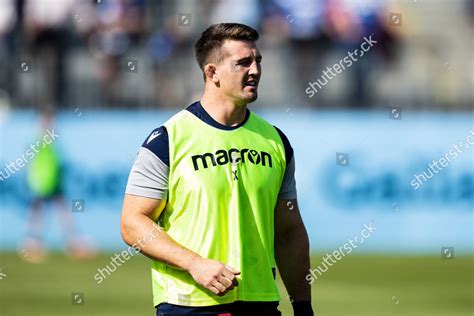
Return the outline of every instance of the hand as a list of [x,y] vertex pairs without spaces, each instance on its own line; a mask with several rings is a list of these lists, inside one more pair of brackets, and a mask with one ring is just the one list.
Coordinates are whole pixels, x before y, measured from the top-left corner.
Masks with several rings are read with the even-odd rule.
[[192,266],[189,270],[189,272],[195,281],[202,286],[217,295],[222,296],[239,284],[238,283],[236,277],[240,272],[229,266],[215,260],[209,259],[199,258]]

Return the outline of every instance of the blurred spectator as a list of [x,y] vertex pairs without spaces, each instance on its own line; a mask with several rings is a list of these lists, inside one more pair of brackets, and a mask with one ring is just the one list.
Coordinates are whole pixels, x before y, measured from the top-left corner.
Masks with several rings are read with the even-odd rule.
[[176,107],[180,100],[177,97],[177,93],[171,77],[176,66],[176,54],[179,54],[177,39],[174,35],[173,30],[163,30],[163,31],[152,34],[148,43],[148,49],[154,68],[154,78],[155,94],[156,104],[160,107],[165,107],[169,106]]
[[0,0],[0,36],[2,37],[12,31],[14,27],[16,22],[15,5],[15,1],[13,0]]
[[326,30],[334,42],[338,51],[338,55],[342,56],[346,55],[348,51],[352,52],[356,49],[360,49],[360,45],[365,41],[364,37],[368,37],[372,35],[376,45],[371,50],[359,58],[346,73],[349,78],[346,98],[342,102],[349,107],[362,108],[366,108],[373,104],[374,99],[371,99],[371,94],[370,83],[375,79],[371,77],[374,71],[381,71],[384,62],[389,62],[394,55],[392,53],[393,44],[395,39],[387,28],[387,23],[384,23],[388,16],[384,3],[376,0],[360,1],[336,0],[327,0],[327,6],[325,14],[327,21],[325,25]]
[[258,30],[260,25],[261,17],[261,9],[259,1],[249,0],[242,0],[238,1],[228,0],[219,0],[215,2],[210,11],[209,20],[209,24],[213,24],[225,22],[234,23],[239,23],[248,25]]
[[122,98],[120,82],[120,73],[128,67],[131,72],[139,65],[135,65],[133,61],[126,65],[123,59],[130,50],[139,43],[145,31],[145,0],[103,0],[97,7],[97,16],[99,23],[95,33],[92,38],[92,47],[99,61],[99,77],[106,104],[114,106],[120,105]]
[[466,13],[468,20],[468,21],[472,28],[473,26],[474,28],[474,0],[465,0]]
[[90,8],[91,3],[87,1],[73,0],[25,0],[25,7],[24,26],[26,35],[33,58],[33,62],[44,77],[42,82],[50,82],[51,86],[43,89],[39,89],[39,96],[37,96],[39,104],[49,104],[55,107],[62,107],[66,106],[67,79],[65,63],[67,56],[69,46],[70,47],[72,34],[70,26],[72,24],[76,25],[78,30],[82,32],[86,32],[92,27],[93,21]]
[[[367,107],[388,103],[459,109],[472,106],[472,67],[459,66],[472,59],[469,53],[472,40],[474,0],[458,0],[429,3],[430,15],[421,14],[423,6],[416,2],[404,3],[370,0],[359,1],[337,0],[267,0],[238,2],[226,0],[0,0],[0,102],[7,103],[11,100],[15,107],[34,107],[41,103],[62,107],[75,106],[88,107],[151,106],[174,107],[189,103],[201,84],[201,74],[191,53],[197,33],[213,22],[238,22],[251,25],[261,32],[259,47],[264,55],[263,93],[257,103],[298,106],[349,107]],[[364,37],[372,34],[377,43],[371,50],[310,99],[305,92],[309,82],[313,82],[322,76],[324,70],[361,45]],[[403,25],[389,25],[390,12],[403,12]],[[31,61],[28,74],[24,74],[20,66],[23,61]],[[121,75],[133,69],[133,61],[138,72],[132,75]],[[87,50],[81,44],[85,38],[89,45]]]
[[13,77],[14,79],[14,66],[16,63],[11,61],[14,59],[15,44],[15,40],[18,35],[17,26],[19,16],[18,13],[17,1],[13,0],[0,0],[0,69],[5,69],[0,74],[0,96],[7,98],[11,97],[9,93],[13,94],[15,87]]
[[162,108],[171,108],[182,107],[196,99],[195,92],[200,90],[201,80],[188,80],[196,75],[198,79],[200,71],[194,60],[193,47],[195,37],[200,30],[208,26],[207,18],[215,1],[211,0],[194,1],[182,0],[173,1],[163,0],[156,2],[152,12],[152,19],[155,24],[147,45],[147,50],[152,62],[154,73],[153,89],[155,100],[154,104]]
[[286,59],[285,68],[292,69],[289,73],[289,82],[295,83],[289,87],[292,91],[291,100],[296,104],[308,104],[309,100],[304,92],[307,83],[320,74],[324,67],[324,62],[331,44],[329,39],[323,31],[323,15],[325,3],[323,0],[299,0],[293,1],[273,0],[267,3],[267,19],[278,17],[282,24],[286,25],[286,32],[280,32],[280,36],[288,36],[290,43],[290,50]]
[[45,207],[52,201],[57,209],[59,217],[59,222],[65,238],[69,255],[75,259],[87,259],[93,257],[95,254],[89,242],[79,236],[74,223],[72,215],[64,196],[63,185],[62,159],[55,143],[54,143],[57,131],[53,125],[53,114],[52,110],[46,110],[40,114],[41,128],[41,133],[39,138],[34,143],[36,146],[30,152],[33,156],[28,166],[27,177],[27,184],[33,196],[33,198],[29,212],[27,224],[27,235],[21,246],[22,250],[22,258],[33,263],[39,263],[44,262],[46,255],[42,240],[45,229],[43,221],[46,217],[44,214]]

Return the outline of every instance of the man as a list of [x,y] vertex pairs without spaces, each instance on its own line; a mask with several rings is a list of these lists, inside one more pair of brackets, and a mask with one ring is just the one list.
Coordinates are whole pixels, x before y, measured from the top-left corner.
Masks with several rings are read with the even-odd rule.
[[247,105],[257,99],[257,89],[261,74],[261,56],[254,42],[258,39],[258,32],[246,25],[226,23],[213,25],[203,32],[195,47],[196,58],[204,76],[204,94],[200,100],[177,114],[150,134],[140,149],[128,181],[121,220],[121,232],[126,244],[133,245],[141,244],[140,251],[153,260],[152,279],[154,302],[158,315],[281,315],[277,308],[280,299],[275,281],[276,265],[292,299],[295,315],[312,315],[310,285],[304,280],[309,267],[309,244],[307,234],[299,213],[296,197],[293,150],[282,132],[247,109]]
[[44,263],[47,255],[44,245],[43,234],[48,232],[43,222],[48,218],[46,213],[49,203],[55,207],[66,244],[68,256],[76,260],[86,260],[94,258],[96,253],[91,242],[81,235],[68,206],[63,190],[64,175],[61,155],[55,142],[56,137],[60,138],[59,134],[56,134],[54,124],[54,111],[50,108],[45,108],[40,113],[40,137],[24,152],[30,159],[27,170],[26,183],[32,198],[27,220],[27,233],[20,246],[20,256],[23,260],[33,263]]

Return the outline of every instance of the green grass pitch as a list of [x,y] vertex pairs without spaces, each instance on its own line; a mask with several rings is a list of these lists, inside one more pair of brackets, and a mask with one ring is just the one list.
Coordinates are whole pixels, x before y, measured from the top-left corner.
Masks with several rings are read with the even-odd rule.
[[[318,316],[341,316],[345,315],[358,316],[376,315],[433,316],[474,316],[474,257],[459,257],[449,260],[443,260],[439,257],[363,255],[354,254],[346,257],[332,267],[313,284],[313,304]],[[137,255],[121,266],[98,286],[94,279],[97,269],[109,263],[111,254],[102,254],[95,260],[84,262],[74,262],[60,254],[49,255],[47,263],[34,265],[24,262],[14,253],[0,253],[0,267],[5,275],[0,281],[0,316],[22,316],[26,315],[45,316],[57,315],[66,316],[109,316],[154,315],[152,304],[149,259],[141,255]],[[293,315],[287,296],[279,280],[280,292],[282,297],[280,308],[284,316]],[[83,305],[73,305],[71,293],[84,293]],[[313,269],[320,262],[321,256],[314,255],[312,259]]]

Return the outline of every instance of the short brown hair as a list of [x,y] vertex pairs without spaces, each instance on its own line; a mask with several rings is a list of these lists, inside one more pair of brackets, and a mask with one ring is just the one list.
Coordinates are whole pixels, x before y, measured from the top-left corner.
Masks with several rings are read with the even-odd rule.
[[223,56],[219,52],[225,40],[229,39],[232,40],[257,41],[259,37],[259,33],[251,27],[246,25],[235,23],[221,23],[212,25],[205,30],[194,46],[195,56],[200,68],[204,71],[204,66],[208,63],[211,56],[216,56],[218,61],[222,60]]

